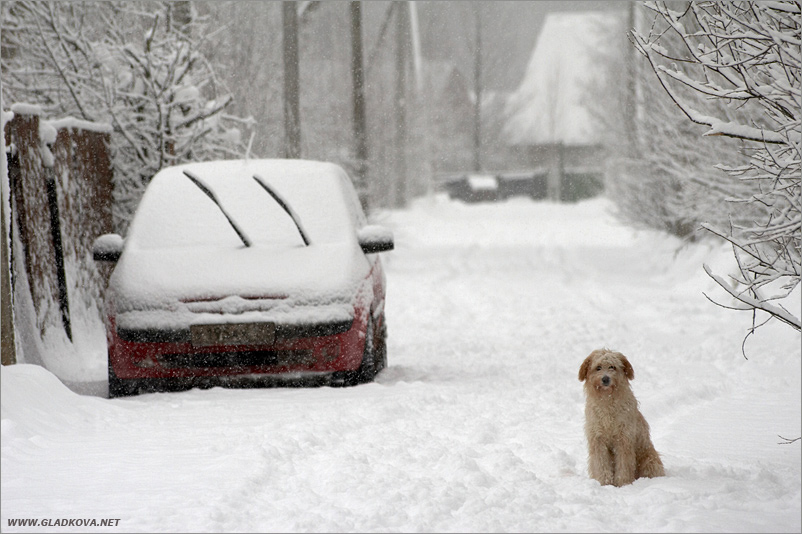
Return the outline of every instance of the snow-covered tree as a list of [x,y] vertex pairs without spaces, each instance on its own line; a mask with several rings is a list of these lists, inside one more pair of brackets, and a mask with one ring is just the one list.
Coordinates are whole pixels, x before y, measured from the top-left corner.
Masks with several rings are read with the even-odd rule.
[[[699,136],[695,126],[678,113],[674,104],[654,79],[654,75],[627,38],[628,27],[647,25],[642,7],[638,4],[628,4],[629,16],[621,17],[618,25],[600,28],[608,42],[595,53],[594,62],[604,65],[604,76],[593,79],[587,93],[595,97],[585,102],[592,114],[603,126],[603,142],[609,155],[606,187],[609,195],[615,202],[620,216],[634,226],[658,229],[689,241],[702,238],[701,223],[726,224],[735,212],[725,199],[751,195],[751,184],[742,182],[715,168],[720,161],[748,161],[740,152],[742,141]],[[683,96],[704,112],[732,114],[724,102],[708,100],[690,91],[684,91]],[[664,35],[663,47],[681,54],[681,43],[670,35]]]
[[75,116],[84,120],[109,123],[113,126],[111,147],[115,178],[115,224],[121,232],[125,229],[145,186],[156,172],[164,166],[192,160],[204,160],[238,156],[246,153],[239,127],[249,123],[224,113],[232,97],[216,76],[214,68],[199,51],[207,31],[204,21],[194,16],[190,2],[105,2],[91,3],[19,1],[3,3],[3,53],[2,72],[7,101],[38,104],[51,116]]
[[[729,2],[651,3],[645,4],[656,16],[656,23],[647,30],[633,32],[634,45],[647,59],[662,88],[679,111],[693,123],[707,127],[704,135],[740,140],[749,159],[746,163],[722,159],[719,167],[746,184],[749,195],[742,195],[743,188],[725,189],[735,213],[727,225],[705,223],[703,227],[731,242],[740,271],[731,284],[705,265],[706,272],[737,301],[736,309],[763,312],[797,330],[802,329],[800,318],[779,303],[798,287],[802,273],[802,235],[801,160],[802,81],[800,77],[802,14],[801,2]],[[714,108],[701,109],[698,103],[713,102]],[[682,46],[666,46],[672,39]]]

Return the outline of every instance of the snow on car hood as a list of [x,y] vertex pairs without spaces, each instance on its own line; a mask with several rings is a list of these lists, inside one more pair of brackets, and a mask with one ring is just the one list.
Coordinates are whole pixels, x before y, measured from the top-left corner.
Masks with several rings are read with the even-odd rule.
[[[118,327],[137,329],[160,328],[183,328],[205,322],[273,320],[287,324],[351,320],[360,291],[364,290],[371,265],[360,249],[355,232],[365,221],[348,176],[338,167],[327,163],[278,160],[254,160],[197,163],[165,169],[154,177],[143,196],[125,242],[125,247],[109,283]],[[255,174],[272,186],[299,217],[311,242],[307,247],[292,219],[255,179]],[[186,169],[214,193],[226,211],[252,244],[246,247],[220,208],[182,172]]]
[[289,249],[247,248],[223,251],[192,248],[167,251],[146,250],[121,258],[111,283],[118,327],[129,329],[181,329],[193,324],[216,322],[243,322],[267,320],[283,324],[295,324],[344,321],[352,319],[359,292],[371,286],[363,283],[369,272],[369,265],[358,249],[332,244]]

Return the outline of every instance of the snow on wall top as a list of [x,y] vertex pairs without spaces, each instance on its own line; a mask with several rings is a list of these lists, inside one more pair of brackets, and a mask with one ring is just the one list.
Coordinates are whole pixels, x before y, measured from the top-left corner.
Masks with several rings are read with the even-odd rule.
[[583,104],[592,95],[590,85],[593,79],[600,75],[601,71],[598,61],[594,61],[594,51],[605,45],[604,35],[606,30],[614,26],[621,17],[615,12],[548,13],[527,67],[525,76],[519,87],[509,98],[507,104],[507,121],[503,132],[509,144],[528,145],[562,143],[573,145],[593,144],[599,140],[591,116]]
[[92,122],[79,119],[72,117],[67,117],[65,118],[49,121],[52,127],[57,130],[66,129],[76,129],[101,133],[112,133],[113,129],[111,123],[96,122]]
[[11,105],[11,111],[16,114],[31,115],[41,116],[43,113],[42,108],[39,106],[34,104],[20,103],[16,103]]
[[[62,129],[79,129],[103,133],[111,133],[113,129],[110,123],[100,122],[93,122],[70,117],[47,121],[46,131],[44,130],[40,132],[40,137],[44,142],[49,143],[55,142],[56,131]],[[13,119],[14,114],[35,116],[42,117],[44,113],[43,109],[38,105],[34,104],[20,103],[15,103],[10,106],[11,114],[3,110],[3,120],[6,121]]]

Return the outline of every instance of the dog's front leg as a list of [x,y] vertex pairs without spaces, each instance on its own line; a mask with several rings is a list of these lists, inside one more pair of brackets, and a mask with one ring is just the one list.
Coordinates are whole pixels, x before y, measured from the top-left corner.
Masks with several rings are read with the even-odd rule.
[[614,456],[615,470],[613,482],[615,486],[619,487],[630,484],[635,480],[637,468],[637,460],[634,448],[631,442],[627,438],[623,437],[616,442],[614,449]]
[[606,442],[600,439],[591,439],[589,442],[589,462],[588,464],[590,477],[596,480],[602,485],[611,485],[614,481],[614,462],[613,455]]

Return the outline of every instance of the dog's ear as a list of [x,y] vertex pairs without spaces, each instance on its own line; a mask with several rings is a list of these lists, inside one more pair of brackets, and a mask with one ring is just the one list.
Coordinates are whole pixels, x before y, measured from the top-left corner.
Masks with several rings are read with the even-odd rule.
[[634,379],[634,370],[632,366],[628,360],[624,355],[619,353],[619,355],[623,368],[625,375],[629,381]]
[[580,367],[578,377],[579,381],[583,381],[586,379],[591,363],[592,355],[591,353],[584,361]]

